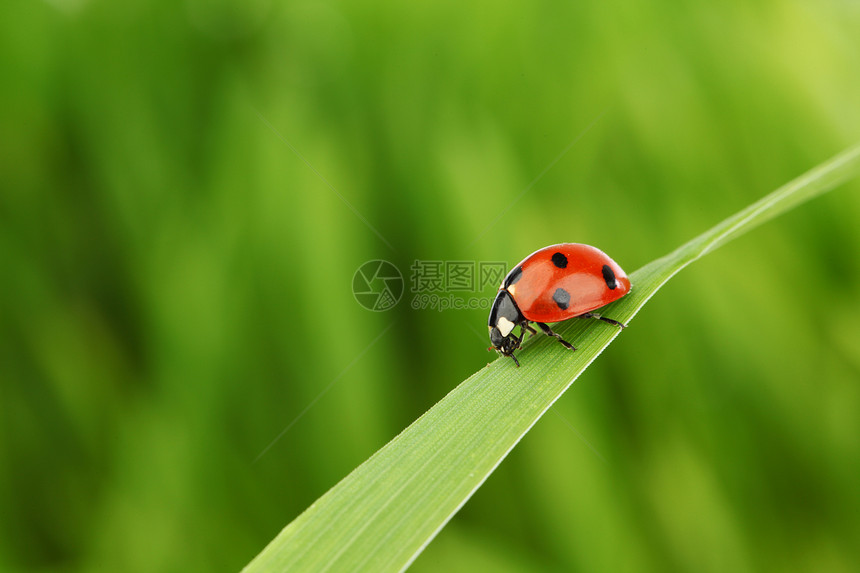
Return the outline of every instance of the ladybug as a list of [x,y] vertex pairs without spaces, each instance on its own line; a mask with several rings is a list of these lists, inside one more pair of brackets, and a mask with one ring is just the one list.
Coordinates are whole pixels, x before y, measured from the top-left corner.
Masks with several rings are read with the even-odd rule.
[[[519,348],[527,331],[536,334],[536,330],[529,323],[534,322],[545,334],[555,337],[567,349],[576,350],[574,346],[552,330],[546,323],[554,323],[575,317],[598,319],[620,328],[626,328],[625,324],[592,312],[626,295],[631,289],[630,280],[620,266],[602,251],[589,245],[573,243],[563,243],[546,247],[534,252],[513,268],[504,279],[492,305],[488,322],[489,334],[492,346],[499,354],[511,357],[518,367],[519,363],[513,352]],[[522,327],[519,336],[513,333],[516,326]]]

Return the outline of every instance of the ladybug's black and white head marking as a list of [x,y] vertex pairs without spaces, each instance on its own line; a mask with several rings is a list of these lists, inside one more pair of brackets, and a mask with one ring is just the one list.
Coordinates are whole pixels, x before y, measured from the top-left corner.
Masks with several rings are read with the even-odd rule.
[[522,338],[516,336],[513,332],[516,326],[521,325],[526,322],[508,290],[501,289],[494,301],[489,316],[488,325],[491,343],[498,352],[504,355],[513,357],[513,353],[520,345]]

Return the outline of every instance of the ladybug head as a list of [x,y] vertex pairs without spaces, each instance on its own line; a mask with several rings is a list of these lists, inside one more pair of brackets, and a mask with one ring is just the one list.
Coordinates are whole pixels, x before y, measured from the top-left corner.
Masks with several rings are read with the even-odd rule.
[[519,365],[513,352],[520,347],[522,339],[514,334],[514,328],[526,322],[508,291],[502,290],[498,294],[491,308],[488,324],[490,339],[494,349],[503,355],[509,356]]

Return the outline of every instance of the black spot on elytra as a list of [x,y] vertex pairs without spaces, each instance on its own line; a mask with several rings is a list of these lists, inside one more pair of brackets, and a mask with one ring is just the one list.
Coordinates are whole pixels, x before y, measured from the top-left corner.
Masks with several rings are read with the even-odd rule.
[[519,281],[522,276],[522,266],[517,266],[508,274],[504,281],[503,287],[507,288],[512,285]]
[[612,269],[607,265],[603,265],[602,270],[602,274],[605,281],[607,285],[610,290],[614,290],[617,286],[617,282],[616,277]]
[[568,264],[568,259],[562,252],[557,252],[552,255],[551,259],[555,266],[559,268],[566,268]]
[[561,288],[557,288],[553,295],[553,300],[561,310],[565,310],[569,307],[570,299],[570,294],[565,290]]

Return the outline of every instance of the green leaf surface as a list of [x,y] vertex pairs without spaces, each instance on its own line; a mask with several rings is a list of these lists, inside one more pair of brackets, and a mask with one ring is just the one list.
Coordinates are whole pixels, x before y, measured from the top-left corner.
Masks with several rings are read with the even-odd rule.
[[[297,517],[244,570],[249,573],[280,571],[398,571],[406,568],[494,470],[516,444],[588,366],[621,331],[598,321],[575,320],[560,324],[557,330],[579,348],[574,354],[542,334],[528,339],[519,355],[522,365],[517,369],[509,358],[499,358],[464,381],[432,408]],[[860,171],[860,147],[856,145],[794,180],[673,251],[630,274],[634,288],[629,295],[601,310],[602,314],[628,323],[661,286],[685,266],[760,224],[840,184]]]

